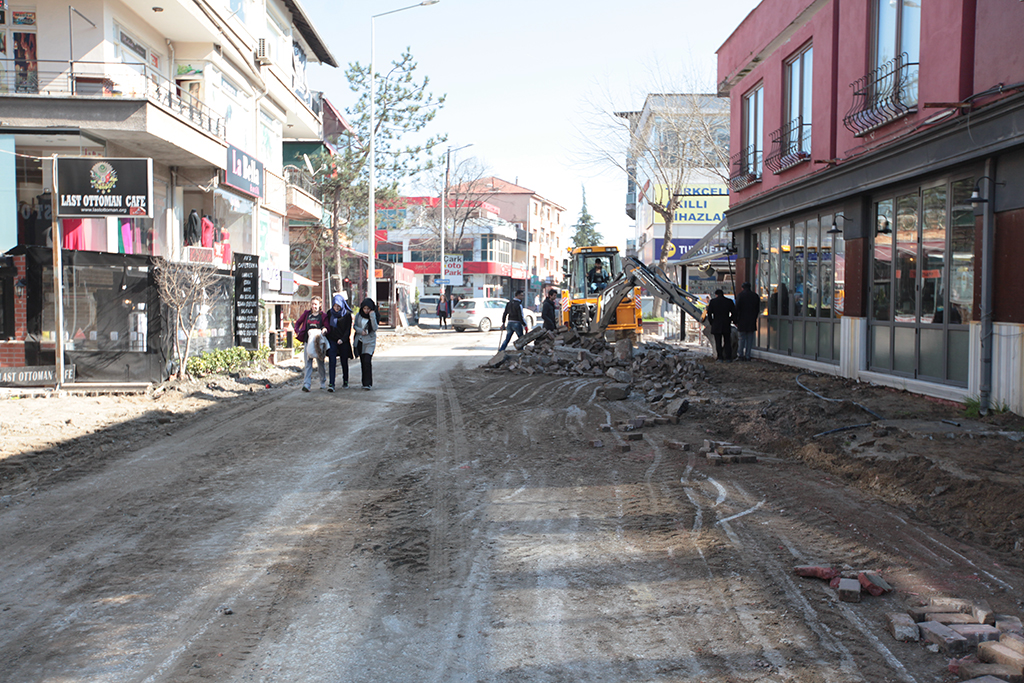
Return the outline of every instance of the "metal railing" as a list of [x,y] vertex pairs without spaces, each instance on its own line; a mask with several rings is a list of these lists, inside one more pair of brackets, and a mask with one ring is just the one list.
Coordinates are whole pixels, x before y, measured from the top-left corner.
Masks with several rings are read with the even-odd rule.
[[764,159],[764,165],[775,174],[779,173],[793,167],[810,158],[811,124],[803,122],[802,117],[798,117],[770,134],[772,146],[771,151]]
[[181,90],[177,84],[162,76],[146,71],[145,66],[113,62],[100,62],[53,60],[27,60],[15,58],[0,59],[0,96],[7,94],[50,96],[143,98],[167,108],[177,116],[221,139],[226,137],[225,121],[196,97]]
[[849,85],[853,90],[853,102],[843,121],[845,127],[859,137],[917,109],[919,62],[910,62],[907,53],[902,53]]
[[322,200],[321,189],[311,176],[307,171],[294,166],[284,166],[284,175],[286,183],[297,187],[318,200]]
[[762,169],[762,151],[755,143],[749,145],[731,158],[732,166],[737,167],[737,173],[730,177],[730,186],[732,190],[739,191],[753,184],[761,181]]

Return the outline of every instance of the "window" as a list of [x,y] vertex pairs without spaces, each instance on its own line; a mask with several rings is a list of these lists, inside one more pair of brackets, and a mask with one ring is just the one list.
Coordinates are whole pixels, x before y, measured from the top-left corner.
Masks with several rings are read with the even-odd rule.
[[809,46],[786,64],[787,90],[786,94],[788,106],[787,113],[789,121],[784,137],[783,161],[782,166],[809,158],[811,149],[813,47]]
[[[34,93],[38,91],[38,75],[36,21],[36,11],[11,10],[9,3],[3,3],[0,7],[0,60],[7,61],[13,56],[14,76],[13,84],[16,92]],[[9,87],[6,75],[2,87]]]
[[511,264],[511,243],[507,240],[492,236],[485,236],[480,238],[481,242],[481,261],[487,261],[507,264]]
[[[132,66],[133,70],[155,82],[162,77],[163,60],[161,55],[151,50],[141,41],[121,26],[115,23],[114,27],[115,47],[116,53],[121,62]],[[130,88],[135,88],[140,95],[145,91],[145,86],[141,84],[132,84]]]
[[908,106],[917,103],[918,67],[920,53],[921,0],[875,0],[875,35],[874,65],[877,69],[886,70],[886,65],[893,65],[894,69],[892,78],[897,88],[902,92],[901,101]]
[[743,149],[741,161],[741,170],[743,174],[759,179],[762,175],[763,137],[763,85],[760,85],[743,98]]

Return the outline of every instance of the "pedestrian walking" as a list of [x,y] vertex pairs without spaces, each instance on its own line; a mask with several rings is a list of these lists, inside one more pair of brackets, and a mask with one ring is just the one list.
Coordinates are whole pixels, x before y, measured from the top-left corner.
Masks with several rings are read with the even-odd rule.
[[445,294],[440,297],[438,302],[436,311],[440,322],[441,329],[447,329],[447,319],[451,317],[451,310],[452,306],[451,297],[449,294]]
[[361,381],[363,389],[368,390],[372,389],[373,382],[372,371],[372,357],[374,352],[379,322],[376,303],[368,297],[361,302],[359,312],[353,318],[354,344],[354,353],[360,359],[361,371]]
[[707,316],[711,326],[711,331],[714,337],[718,361],[732,362],[732,346],[731,333],[732,321],[735,314],[736,307],[733,301],[725,297],[723,290],[719,289],[714,292],[715,297],[710,301],[706,309]]
[[497,350],[501,351],[505,350],[514,333],[519,339],[524,335],[525,325],[525,318],[523,310],[523,302],[524,290],[517,290],[513,299],[507,303],[502,316],[502,330],[507,329],[507,333],[503,342]]
[[739,334],[738,361],[750,361],[757,327],[757,321],[761,308],[761,297],[753,291],[749,282],[744,282],[736,300],[736,324]]
[[351,341],[352,325],[352,310],[343,293],[336,293],[333,298],[332,308],[327,312],[327,325],[326,336],[330,343],[329,356],[329,379],[328,392],[335,392],[336,370],[337,363],[340,360],[342,370],[343,388],[347,388],[349,381],[349,371],[348,360],[353,357]]
[[[322,302],[320,297],[314,296],[311,300],[309,309],[303,312],[293,325],[297,339],[305,345],[310,342],[310,331],[316,329],[322,332],[326,326],[326,314],[321,310]],[[313,366],[313,362],[315,357],[320,381],[320,388],[324,389],[327,385],[324,363],[318,355],[305,352],[304,369],[304,377],[302,391],[309,392],[311,387]]]
[[545,330],[556,331],[558,327],[558,306],[557,301],[558,295],[558,291],[552,288],[548,292],[542,306],[542,316],[543,326]]

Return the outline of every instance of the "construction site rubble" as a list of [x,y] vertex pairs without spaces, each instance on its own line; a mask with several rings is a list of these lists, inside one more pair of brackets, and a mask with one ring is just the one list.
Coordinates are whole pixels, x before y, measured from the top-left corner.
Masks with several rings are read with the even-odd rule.
[[563,325],[556,333],[538,328],[525,335],[514,343],[515,350],[500,351],[482,366],[492,371],[531,375],[544,374],[564,376],[603,377],[608,380],[602,390],[606,400],[622,400],[639,391],[655,411],[666,417],[678,417],[688,410],[691,401],[702,395],[707,383],[707,373],[702,362],[704,355],[664,343],[647,341],[635,347],[629,338],[610,342],[599,336],[581,336]]

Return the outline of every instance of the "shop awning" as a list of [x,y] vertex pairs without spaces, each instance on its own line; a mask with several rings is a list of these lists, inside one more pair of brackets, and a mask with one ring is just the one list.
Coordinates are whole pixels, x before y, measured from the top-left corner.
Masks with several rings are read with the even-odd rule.
[[315,281],[303,276],[298,273],[293,272],[292,275],[294,281],[296,285],[305,285],[311,287],[317,286],[319,283]]

